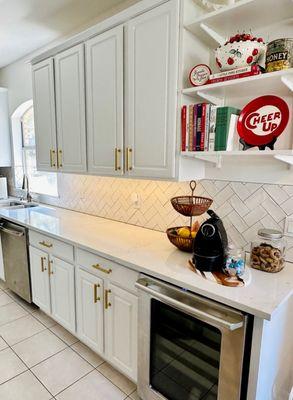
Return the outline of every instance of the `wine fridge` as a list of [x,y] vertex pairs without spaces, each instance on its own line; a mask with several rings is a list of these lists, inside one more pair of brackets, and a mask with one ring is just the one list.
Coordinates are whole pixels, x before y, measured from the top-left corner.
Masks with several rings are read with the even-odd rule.
[[242,399],[243,387],[243,370],[244,350],[248,352],[246,337],[249,316],[231,308],[163,282],[143,275],[136,283],[139,293],[139,322],[138,341],[139,345],[138,368],[138,394],[144,400],[237,400]]

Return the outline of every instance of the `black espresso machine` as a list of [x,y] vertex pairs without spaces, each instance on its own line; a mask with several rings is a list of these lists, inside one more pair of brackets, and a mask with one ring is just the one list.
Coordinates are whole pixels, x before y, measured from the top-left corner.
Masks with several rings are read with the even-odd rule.
[[197,269],[201,271],[220,271],[224,266],[226,261],[228,242],[227,234],[222,221],[213,210],[208,210],[207,213],[211,217],[202,224],[194,240],[193,249],[193,262]]

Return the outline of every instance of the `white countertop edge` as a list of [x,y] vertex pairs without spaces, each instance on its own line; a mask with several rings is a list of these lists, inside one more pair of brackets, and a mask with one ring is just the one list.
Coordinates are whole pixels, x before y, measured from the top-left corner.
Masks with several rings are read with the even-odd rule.
[[[206,290],[187,283],[183,283],[176,279],[171,277],[135,264],[126,260],[121,257],[120,258],[96,249],[82,243],[79,243],[71,239],[36,227],[7,215],[1,215],[1,208],[0,210],[0,217],[8,220],[14,223],[24,226],[29,229],[70,244],[77,248],[90,252],[138,272],[150,276],[191,291],[192,292],[203,296],[239,310],[246,312],[262,319],[271,320],[273,316],[278,310],[293,294],[293,287],[276,307],[272,310],[263,308],[261,309],[248,305],[215,293],[211,290]],[[75,214],[84,215],[88,217],[103,219],[105,222],[110,221],[120,223],[124,225],[128,225],[125,223],[106,219],[102,217],[98,217],[70,210],[44,205],[39,205],[47,208],[60,210],[69,211]],[[285,264],[291,264],[293,268],[293,264],[288,262]],[[232,290],[235,288],[228,288]],[[141,229],[145,229],[140,227],[139,227]]]

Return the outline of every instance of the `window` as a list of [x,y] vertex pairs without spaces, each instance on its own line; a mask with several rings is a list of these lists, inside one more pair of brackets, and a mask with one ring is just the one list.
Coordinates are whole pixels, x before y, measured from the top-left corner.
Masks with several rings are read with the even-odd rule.
[[57,173],[38,172],[36,168],[36,150],[35,143],[34,120],[34,111],[32,101],[28,101],[19,107],[14,113],[12,117],[13,148],[14,158],[15,184],[16,188],[22,188],[23,174],[27,174],[29,181],[30,191],[34,193],[54,196],[58,196],[57,181]]

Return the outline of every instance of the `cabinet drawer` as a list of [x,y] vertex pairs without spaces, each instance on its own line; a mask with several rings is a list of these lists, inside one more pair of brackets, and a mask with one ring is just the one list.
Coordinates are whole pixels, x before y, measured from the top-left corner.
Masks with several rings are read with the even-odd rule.
[[103,278],[107,278],[112,282],[116,282],[120,286],[130,290],[133,292],[136,292],[135,283],[137,281],[139,273],[121,265],[89,252],[81,249],[77,249],[76,256],[76,260],[79,265],[85,268],[88,272],[93,273]]
[[29,238],[30,244],[34,246],[60,258],[66,260],[73,262],[74,258],[74,253],[73,246],[61,241],[42,234],[31,230],[29,232]]

